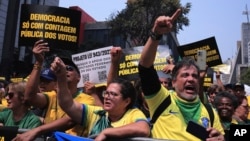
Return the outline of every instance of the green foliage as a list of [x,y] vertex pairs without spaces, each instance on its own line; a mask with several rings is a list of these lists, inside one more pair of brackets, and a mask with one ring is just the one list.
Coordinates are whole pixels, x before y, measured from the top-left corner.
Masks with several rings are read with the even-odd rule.
[[189,13],[191,7],[190,3],[185,4],[185,6],[181,5],[179,0],[130,0],[127,4],[126,8],[116,14],[115,13],[111,14],[111,15],[108,20],[108,25],[112,28],[111,35],[111,36],[122,35],[125,41],[129,40],[130,41],[136,46],[144,45],[146,42],[150,31],[156,18],[161,15],[172,16],[175,11],[179,8],[183,9],[182,10],[182,14],[179,17],[174,24],[174,32],[178,33],[180,31],[178,30],[183,30],[183,26],[188,26],[189,24],[189,20],[186,15]]
[[250,68],[249,68],[243,72],[240,77],[240,82],[244,84],[250,85]]

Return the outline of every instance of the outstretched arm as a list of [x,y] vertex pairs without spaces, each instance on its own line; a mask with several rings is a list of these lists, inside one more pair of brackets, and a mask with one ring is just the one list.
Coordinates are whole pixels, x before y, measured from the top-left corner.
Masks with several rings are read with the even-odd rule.
[[108,75],[107,81],[107,85],[109,85],[113,79],[118,77],[119,63],[122,53],[122,51],[121,47],[113,47],[113,49],[112,47],[110,51],[111,59],[111,63]]
[[159,42],[159,38],[155,38],[161,36],[166,33],[170,32],[172,29],[172,23],[179,15],[181,11],[179,8],[174,14],[172,17],[165,16],[161,16],[157,18],[155,22],[151,32],[151,36],[148,39],[142,51],[140,59],[138,68],[139,70],[139,74],[141,81],[142,90],[145,96],[146,95],[150,95],[160,90],[161,86],[156,70],[153,67],[153,62],[154,62]]
[[69,117],[77,123],[81,123],[82,115],[82,104],[75,101],[74,101],[72,96],[70,93],[67,82],[67,76],[66,67],[63,61],[58,57],[56,57],[52,63],[51,65],[51,69],[55,74],[57,77],[57,83],[58,87],[57,92],[58,103],[65,113],[67,113]]
[[32,105],[36,107],[43,108],[47,105],[47,100],[45,96],[43,94],[39,93],[39,89],[40,75],[44,60],[44,56],[45,52],[49,52],[49,50],[48,43],[47,43],[42,40],[38,40],[40,41],[35,42],[33,49],[34,50],[32,50],[35,57],[36,61],[33,68],[31,73],[30,74],[26,85],[25,92],[25,100],[26,100]]
[[220,77],[221,77],[221,73],[222,72],[218,71],[216,73],[216,80],[217,84],[219,87],[221,91],[225,91],[225,88],[223,83]]

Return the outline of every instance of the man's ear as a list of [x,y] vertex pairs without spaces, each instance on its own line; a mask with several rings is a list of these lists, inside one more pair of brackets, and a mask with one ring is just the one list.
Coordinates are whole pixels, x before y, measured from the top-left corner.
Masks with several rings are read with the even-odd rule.
[[171,84],[172,82],[172,86],[174,89],[176,84],[174,83],[177,81],[173,80],[172,80]]

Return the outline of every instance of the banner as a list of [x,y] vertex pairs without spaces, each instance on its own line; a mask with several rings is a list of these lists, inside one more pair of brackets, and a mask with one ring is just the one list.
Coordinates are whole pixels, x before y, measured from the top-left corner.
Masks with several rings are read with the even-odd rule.
[[224,74],[230,74],[231,72],[231,65],[225,64],[220,64],[222,65],[218,65],[211,68],[216,72],[218,71]]
[[221,56],[220,55],[217,44],[214,36],[203,40],[188,44],[177,47],[179,53],[182,58],[185,57],[191,57],[197,60],[197,50],[206,50],[207,54],[206,60],[208,67],[210,67],[222,64]]
[[19,46],[33,46],[36,41],[40,39],[43,39],[49,43],[49,47],[60,49],[76,50],[78,45],[79,39],[79,33],[81,17],[81,12],[65,8],[57,7],[53,6],[35,5],[22,4],[21,10],[20,21],[19,42]]
[[110,49],[113,47],[111,46],[107,47],[105,47],[98,49],[85,52],[72,55],[72,60],[78,67],[80,71],[81,75],[81,79],[79,83],[78,82],[78,87],[83,87],[85,82],[88,81],[89,81],[96,84],[101,83],[106,83],[107,79],[108,71],[110,67],[110,60],[111,62],[110,53]]
[[[95,84],[106,83],[111,60],[110,53],[110,49],[113,47],[111,46],[107,47],[105,47],[85,52],[72,55],[72,59],[73,61],[78,67],[80,71],[81,75],[81,79],[79,83],[78,82],[78,87],[83,87],[84,83],[87,81],[89,81]],[[144,46],[138,46],[140,47],[135,47],[126,49],[122,49],[123,54],[122,55],[119,65],[119,69],[118,73],[119,77],[128,80],[132,81],[137,79],[139,78],[138,73],[138,67],[139,61],[143,47]],[[159,45],[157,50],[156,57],[154,64],[155,69],[160,72],[166,64],[166,58],[170,56],[171,55],[170,51],[167,46],[163,46]]]
[[[54,137],[56,141],[71,141],[69,140],[74,141],[92,141],[95,139],[86,138],[82,137],[69,134],[67,134],[63,132],[61,132],[57,131],[53,133]],[[52,138],[51,140],[53,140]]]
[[[138,73],[138,67],[139,61],[143,47],[144,46],[137,46],[139,47],[135,47],[123,50],[123,55],[121,61],[119,65],[119,71],[118,73],[120,78],[126,79],[131,81],[136,80],[139,78]],[[167,58],[172,55],[171,52],[167,46],[159,45],[157,51],[154,63],[154,68],[158,71],[159,75],[161,71],[162,73],[163,68],[167,63],[166,58]]]

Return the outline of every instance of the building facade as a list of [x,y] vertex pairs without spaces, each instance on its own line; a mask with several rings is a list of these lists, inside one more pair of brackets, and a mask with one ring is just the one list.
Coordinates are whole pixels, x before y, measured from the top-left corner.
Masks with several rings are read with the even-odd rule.
[[[32,51],[32,47],[22,46],[18,46],[19,30],[19,23],[21,7],[22,4],[34,4],[52,6],[59,6],[59,0],[0,0],[0,62],[0,77],[3,76],[8,80],[12,77],[26,77],[30,72],[32,68],[34,61]],[[79,10],[82,14],[80,28],[79,43],[79,47],[83,46],[83,51],[94,49],[91,43],[98,43],[94,45],[97,47],[116,46],[120,46],[123,48],[129,47],[127,43],[130,41],[125,41],[121,36],[111,37],[110,34],[111,28],[107,26],[107,22],[98,22],[87,13],[83,10],[77,6],[73,6],[68,9]],[[164,36],[162,42],[161,40],[161,45],[166,45],[172,52],[172,56],[178,56],[177,48],[179,45],[175,33],[170,33]],[[173,58],[176,60],[179,58]]]
[[[21,72],[19,73],[24,73],[26,68],[28,67],[26,62],[24,61],[32,61],[32,56],[30,56],[25,60],[27,53],[31,51],[31,48],[27,47],[20,47],[18,46],[19,24],[21,5],[24,4],[37,4],[41,5],[58,6],[59,4],[59,0],[0,0],[0,76],[4,76],[8,80],[12,75],[13,74],[17,74],[17,71]],[[24,57],[18,57],[20,56],[18,55],[22,56]]]

